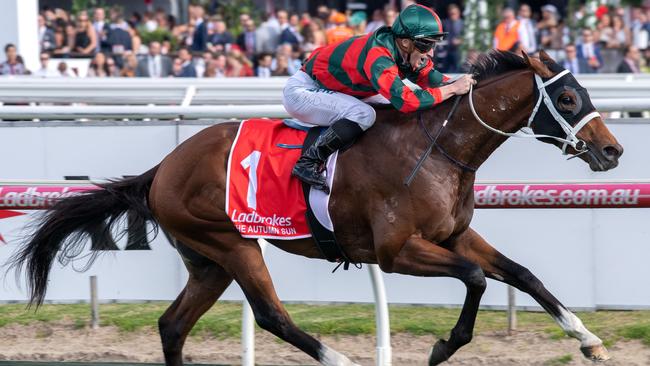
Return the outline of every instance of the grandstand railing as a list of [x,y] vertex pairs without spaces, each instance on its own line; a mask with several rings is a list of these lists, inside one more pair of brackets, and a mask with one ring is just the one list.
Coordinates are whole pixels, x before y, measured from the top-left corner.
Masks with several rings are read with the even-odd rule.
[[[287,78],[283,77],[261,78],[219,78],[215,79],[191,78],[64,78],[0,77],[0,103],[47,103],[64,104],[77,103],[107,105],[220,105],[281,104],[282,90]],[[586,75],[576,75],[579,82],[588,89],[592,98],[596,100],[639,98],[650,98],[650,74],[608,74]]]

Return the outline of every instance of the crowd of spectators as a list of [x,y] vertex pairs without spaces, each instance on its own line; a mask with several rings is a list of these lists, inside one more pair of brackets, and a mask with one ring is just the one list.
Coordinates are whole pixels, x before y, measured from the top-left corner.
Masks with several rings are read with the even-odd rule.
[[[493,46],[498,49],[518,52],[522,50],[531,53],[543,48],[565,68],[574,73],[631,73],[650,72],[650,49],[649,45],[650,25],[650,7],[608,7],[604,5],[598,7],[595,13],[596,25],[591,27],[585,26],[588,15],[584,6],[572,14],[562,17],[558,8],[549,4],[542,7],[539,19],[533,19],[530,6],[522,4],[517,11],[507,8],[501,12],[502,21],[495,30]],[[575,24],[583,24],[572,32],[568,18]]]
[[[201,5],[189,5],[189,21],[185,24],[178,23],[175,17],[160,10],[142,14],[134,13],[126,17],[119,7],[90,9],[73,15],[61,9],[44,8],[38,16],[38,35],[40,46],[40,69],[28,71],[13,44],[5,46],[6,61],[0,64],[0,75],[32,74],[41,77],[75,76],[84,77],[263,77],[292,75],[301,67],[301,63],[316,48],[375,30],[384,25],[391,26],[399,11],[389,7],[374,11],[369,18],[363,10],[343,13],[325,6],[319,7],[316,14],[298,14],[280,10],[258,21],[248,14],[241,14],[234,24],[228,24],[220,14],[209,14]],[[597,23],[595,27],[584,27],[572,33],[565,19],[571,17],[580,23],[587,16],[584,9],[563,17],[554,5],[543,5],[540,14],[533,14],[530,6],[523,4],[517,10],[506,8],[501,12],[502,20],[494,30],[494,48],[534,53],[541,49],[547,50],[568,69],[575,73],[618,72],[647,72],[650,62],[650,7],[600,7],[596,13]],[[464,59],[473,57],[476,53],[463,47],[464,20],[459,5],[451,4],[442,15],[444,31],[450,32],[447,40],[435,50],[436,68],[447,73],[462,72]],[[88,71],[84,76],[62,60],[54,71],[49,64],[51,58],[64,59],[78,57],[91,59]]]

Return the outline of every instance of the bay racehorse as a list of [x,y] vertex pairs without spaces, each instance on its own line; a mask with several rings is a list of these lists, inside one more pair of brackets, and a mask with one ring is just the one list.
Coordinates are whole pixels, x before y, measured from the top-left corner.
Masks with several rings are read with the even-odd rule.
[[[470,227],[474,206],[475,170],[513,133],[528,125],[539,139],[580,157],[596,172],[615,168],[623,150],[595,110],[585,90],[544,52],[537,58],[493,51],[480,57],[473,65],[473,74],[479,82],[471,94],[462,96],[450,123],[443,128],[443,121],[452,108],[452,101],[429,110],[407,114],[384,108],[377,111],[377,123],[352,148],[340,154],[329,206],[337,237],[348,259],[358,263],[378,263],[383,272],[432,277],[454,277],[463,282],[467,290],[462,310],[448,340],[439,340],[433,347],[428,362],[434,366],[448,359],[462,346],[470,342],[480,301],[488,278],[507,283],[530,295],[550,314],[568,335],[579,340],[583,354],[596,361],[610,358],[600,339],[589,331],[578,318],[559,302],[529,270],[502,255]],[[355,365],[347,358],[296,327],[279,300],[257,241],[241,237],[225,211],[226,169],[229,152],[238,129],[237,122],[211,126],[181,144],[158,165],[140,176],[100,185],[103,189],[61,200],[41,218],[34,233],[16,253],[11,262],[19,271],[26,267],[32,304],[41,305],[45,295],[50,268],[57,255],[64,261],[81,253],[87,235],[110,235],[106,228],[127,212],[141,223],[156,222],[177,240],[177,248],[189,272],[188,282],[178,297],[158,320],[166,365],[182,365],[182,350],[186,337],[196,322],[217,300],[234,279],[251,303],[258,325],[306,353],[324,365]],[[287,252],[313,258],[323,257],[311,239],[271,242]],[[431,151],[409,186],[403,183],[422,154]],[[436,133],[435,149],[428,149]]]

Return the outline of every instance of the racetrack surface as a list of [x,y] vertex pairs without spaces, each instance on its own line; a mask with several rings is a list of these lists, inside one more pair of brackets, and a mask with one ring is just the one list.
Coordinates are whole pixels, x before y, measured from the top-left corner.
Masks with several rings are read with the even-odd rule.
[[[154,330],[146,329],[128,334],[113,327],[103,327],[98,330],[74,329],[69,326],[52,324],[26,325],[13,325],[4,326],[0,335],[0,360],[16,360],[48,362],[53,366],[62,361],[77,361],[87,365],[97,366],[96,362],[121,362],[119,366],[142,362],[159,363],[163,361],[158,335]],[[548,333],[522,331],[509,336],[502,332],[491,332],[476,336],[471,344],[461,349],[447,364],[467,366],[525,366],[594,365],[580,355],[579,342],[565,337],[560,339]],[[194,336],[189,338],[185,348],[185,357],[188,363],[219,365],[231,365],[240,363],[240,344],[238,339]],[[258,331],[256,335],[256,360],[258,365],[317,365],[314,361],[291,346],[264,332]],[[393,356],[393,365],[424,365],[429,348],[436,341],[434,336],[418,336],[401,333],[392,336]],[[374,365],[375,338],[367,335],[320,336],[326,344],[343,353],[361,365]],[[606,366],[650,366],[650,348],[639,341],[619,341],[609,348],[613,358]]]

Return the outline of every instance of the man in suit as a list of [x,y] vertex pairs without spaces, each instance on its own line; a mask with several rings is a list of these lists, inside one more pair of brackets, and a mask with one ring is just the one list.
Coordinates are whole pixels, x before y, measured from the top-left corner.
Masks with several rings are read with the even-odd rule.
[[187,48],[181,48],[178,53],[178,58],[181,62],[179,70],[175,71],[174,73],[176,77],[197,77],[197,73],[195,68],[192,62],[192,56]]
[[586,73],[597,73],[603,64],[603,60],[600,51],[600,47],[594,42],[594,38],[593,33],[591,29],[585,28],[582,32],[582,44],[577,47],[577,57],[587,63],[589,67]]
[[624,50],[624,58],[622,62],[618,65],[617,69],[617,73],[632,73],[636,74],[641,72],[639,64],[641,58],[641,54],[638,48],[634,46],[626,46]]
[[172,63],[170,59],[160,53],[161,47],[160,43],[156,41],[152,41],[149,45],[149,51],[148,55],[139,61],[136,70],[136,77],[167,77],[172,74]]
[[204,18],[205,12],[201,5],[192,6],[195,23],[195,30],[192,37],[192,41],[191,50],[197,52],[202,52],[207,49],[208,37],[208,25]]
[[257,45],[256,34],[256,29],[255,24],[253,19],[247,19],[244,23],[244,30],[237,38],[236,43],[242,50],[248,58],[252,60],[257,51],[256,49]]
[[[619,73],[629,73],[636,74],[641,73],[640,68],[641,54],[638,48],[631,45],[627,45],[624,50],[624,58],[618,66],[616,72]],[[629,112],[629,117],[634,118],[638,118],[642,117],[642,112]]]
[[560,61],[560,65],[574,74],[589,73],[590,67],[586,61],[577,57],[577,53],[576,46],[572,44],[566,45],[564,50],[566,56],[564,60]]

